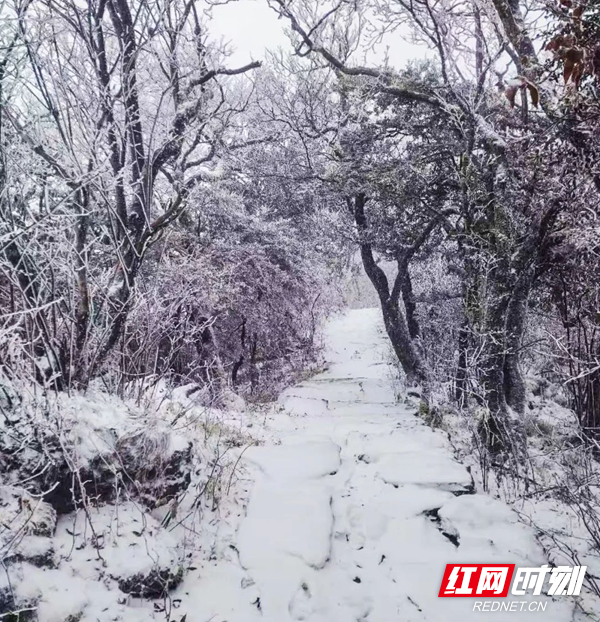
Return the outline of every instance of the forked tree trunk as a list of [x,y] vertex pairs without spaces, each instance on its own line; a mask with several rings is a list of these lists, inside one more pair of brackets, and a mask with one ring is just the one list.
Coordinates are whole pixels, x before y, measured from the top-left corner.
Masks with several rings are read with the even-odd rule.
[[380,299],[385,328],[395,353],[402,367],[407,379],[408,385],[420,384],[426,392],[428,388],[428,376],[421,357],[411,338],[408,326],[402,313],[397,304],[387,300],[385,301]]
[[407,275],[408,261],[398,261],[399,272],[391,291],[387,277],[374,259],[372,247],[367,238],[367,224],[365,212],[366,196],[360,192],[352,199],[348,199],[348,204],[354,216],[358,231],[361,236],[360,249],[362,262],[366,273],[373,285],[379,298],[386,331],[396,355],[406,376],[408,384],[419,384],[423,387],[424,401],[429,402],[429,380],[425,364],[412,338],[405,316],[400,307],[399,300],[402,289],[408,281]]

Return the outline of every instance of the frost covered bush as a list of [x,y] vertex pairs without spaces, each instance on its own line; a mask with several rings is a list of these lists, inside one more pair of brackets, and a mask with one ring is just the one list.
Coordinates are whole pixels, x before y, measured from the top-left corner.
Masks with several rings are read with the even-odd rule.
[[175,385],[193,382],[207,388],[212,402],[219,403],[230,387],[250,399],[257,400],[273,395],[300,370],[313,362],[318,351],[317,330],[321,317],[336,304],[327,294],[327,275],[320,254],[301,242],[298,232],[284,222],[265,223],[246,214],[235,213],[206,239],[184,227],[172,236],[168,245],[159,245],[155,252],[160,261],[153,262],[140,278],[139,295],[132,308],[121,353],[115,353],[115,370],[121,366],[123,383],[140,379],[164,377]]

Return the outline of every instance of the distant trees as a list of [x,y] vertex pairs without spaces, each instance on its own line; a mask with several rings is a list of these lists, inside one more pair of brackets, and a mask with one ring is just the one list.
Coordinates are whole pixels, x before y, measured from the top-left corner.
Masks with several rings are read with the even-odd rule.
[[[410,275],[410,261],[424,258],[430,239],[450,279],[458,276],[463,318],[449,317],[448,336],[455,343],[455,396],[461,403],[471,398],[487,407],[479,428],[489,448],[522,459],[525,443],[523,420],[527,394],[521,364],[530,306],[534,293],[567,258],[561,254],[576,222],[584,231],[598,214],[598,194],[593,188],[598,163],[591,141],[576,138],[582,127],[575,127],[560,110],[561,93],[548,88],[548,77],[540,64],[518,3],[447,5],[443,3],[390,1],[363,4],[361,14],[345,5],[320,6],[307,2],[294,6],[276,0],[271,6],[290,23],[296,54],[310,57],[315,64],[326,62],[363,112],[353,117],[349,96],[342,97],[344,136],[351,136],[340,149],[345,171],[353,171],[341,197],[353,215],[364,266],[379,295],[388,334],[408,379],[427,385],[427,354],[423,348],[424,307],[416,305]],[[351,52],[361,45],[362,27],[370,18],[374,30],[381,24],[382,32],[405,26],[437,53],[433,68],[398,72],[385,67],[363,67],[351,63]],[[397,261],[398,273],[391,286],[376,257]],[[586,69],[580,72],[592,78],[593,55],[586,51]],[[512,66],[513,78],[503,81]],[[367,167],[364,144],[369,143]],[[397,153],[390,159],[390,144]],[[495,69],[508,62],[506,71]],[[347,132],[352,121],[357,129]]]
[[[437,157],[433,162],[430,156],[439,148],[440,140],[434,130],[440,130],[439,121],[426,105],[412,103],[408,114],[405,106],[386,94],[374,94],[360,85],[353,94],[351,84],[345,84],[343,97],[347,110],[338,143],[338,163],[330,175],[343,199],[356,231],[356,239],[365,271],[378,295],[388,336],[410,384],[418,383],[424,388],[424,399],[428,400],[432,378],[423,348],[420,322],[416,309],[410,266],[415,259],[429,253],[433,239],[438,243],[443,239],[442,225],[449,212],[444,202],[448,192],[443,171],[448,164]],[[392,278],[378,265],[377,256],[396,266]],[[410,138],[418,134],[419,141]],[[436,75],[429,75],[433,82]]]
[[159,241],[149,255],[150,264],[140,280],[140,289],[125,336],[128,345],[125,360],[125,380],[165,375],[178,383],[199,382],[217,396],[230,387],[253,399],[272,398],[293,372],[302,369],[311,362],[317,346],[316,332],[325,307],[326,292],[325,273],[321,255],[304,242],[300,222],[297,228],[272,210],[266,211],[260,200],[269,201],[276,190],[270,186],[261,190],[259,179],[235,179],[228,175],[207,188],[202,199],[190,206],[186,213],[186,222],[176,227],[167,239]]

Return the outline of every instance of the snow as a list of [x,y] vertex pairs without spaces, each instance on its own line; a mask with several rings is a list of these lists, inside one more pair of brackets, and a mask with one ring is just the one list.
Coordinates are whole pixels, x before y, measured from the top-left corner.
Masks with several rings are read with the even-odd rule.
[[245,462],[251,462],[259,467],[262,472],[267,478],[289,484],[294,480],[307,480],[323,477],[329,474],[333,474],[340,466],[340,448],[334,443],[330,441],[317,441],[315,442],[281,446],[261,447],[252,447],[244,455]]
[[46,537],[32,535],[21,539],[20,541],[16,542],[12,550],[10,550],[10,554],[20,556],[26,559],[35,558],[41,558],[44,556],[51,556],[53,553],[52,541]]
[[56,426],[68,431],[71,444],[78,454],[74,458],[80,466],[86,465],[91,459],[100,455],[110,455],[114,450],[117,437],[126,427],[135,426],[135,420],[132,413],[128,418],[123,416],[124,407],[122,401],[116,397],[98,392],[86,396],[76,393],[70,394],[58,394],[56,412],[60,413],[60,421],[56,419]]
[[[596,512],[593,503],[586,503],[586,486],[594,490],[594,482],[598,480],[598,461],[587,444],[579,442],[581,427],[574,412],[565,407],[567,399],[563,388],[547,379],[533,366],[527,378],[527,408],[524,415],[525,426],[528,431],[528,452],[529,470],[527,479],[519,481],[491,471],[487,475],[487,483],[490,493],[508,503],[521,523],[533,529],[544,551],[547,561],[554,566],[587,566],[586,580],[574,614],[574,620],[599,619],[600,599],[596,577],[600,576],[600,554],[594,537]],[[484,477],[478,452],[473,450],[473,429],[468,417],[449,411],[443,421],[463,462],[469,464],[476,483],[481,485]],[[514,529],[502,531],[498,525],[494,540],[498,542],[503,541],[517,551],[529,537],[529,530],[523,530],[520,539],[516,537]],[[476,524],[467,523],[464,530],[470,537],[476,535],[478,528]],[[490,511],[497,513],[502,505],[490,505]]]
[[[124,578],[141,573],[148,573],[157,565],[171,567],[175,573],[182,562],[177,553],[179,543],[172,533],[164,529],[160,529],[158,522],[150,515],[144,513],[139,506],[131,502],[123,502],[116,506],[108,505],[90,509],[89,521],[84,512],[78,512],[71,521],[60,520],[56,535],[57,553],[70,561],[71,567],[79,570],[80,574],[92,577],[97,576],[100,571]],[[87,541],[100,539],[101,547],[98,555],[90,555],[90,549],[84,546]],[[94,531],[90,528],[90,519]]]
[[87,589],[88,585],[83,579],[69,576],[68,581],[60,581],[58,576],[51,572],[32,568],[26,579],[37,585],[42,594],[42,599],[39,603],[37,612],[39,619],[45,622],[64,622],[70,619],[76,620],[88,603]]
[[[131,500],[92,509],[91,521],[83,514],[60,517],[54,542],[57,569],[40,569],[24,564],[28,577],[18,585],[36,600],[40,621],[79,619],[83,622],[99,620],[217,622],[355,622],[464,622],[481,619],[470,598],[437,598],[446,563],[511,563],[537,567],[548,561],[533,532],[506,504],[473,490],[472,474],[456,458],[446,434],[428,428],[416,414],[415,404],[402,397],[377,309],[350,310],[330,321],[325,334],[327,369],[283,393],[274,407],[244,412],[196,411],[184,391],[162,396],[162,413],[177,417],[178,433],[204,448],[188,493],[181,501],[175,525],[161,526],[167,507],[148,512]],[[183,582],[166,599],[153,602],[128,596],[117,590],[115,579],[152,571],[159,563],[161,568],[187,569]],[[113,405],[110,400],[86,412],[71,404],[76,419],[100,445],[104,438],[98,418],[111,422]],[[549,602],[546,612],[527,612],[527,620],[572,621],[575,599],[566,597]],[[214,480],[213,504],[207,494],[199,495],[216,469],[222,469],[222,490]],[[513,612],[495,612],[494,620],[519,619]],[[100,558],[91,542],[101,538]],[[162,607],[172,607],[168,618]]]
[[380,462],[377,476],[387,483],[397,486],[410,483],[425,486],[430,486],[455,492],[468,491],[472,485],[472,479],[464,467],[453,460],[448,456],[431,448],[426,454],[421,451],[387,455]]
[[[277,622],[297,620],[325,622],[413,620],[450,621],[479,619],[470,599],[439,599],[437,595],[446,563],[499,561],[531,566],[540,565],[546,561],[532,529],[521,524],[516,514],[503,503],[481,494],[461,494],[472,492],[473,481],[468,470],[454,459],[452,448],[442,433],[429,430],[410,407],[397,402],[393,365],[386,363],[387,347],[378,310],[354,310],[331,321],[326,333],[328,370],[284,392],[280,399],[283,408],[273,413],[267,422],[275,444],[252,447],[242,456],[255,481],[237,539],[240,563],[250,576],[259,599],[262,620]],[[570,620],[574,603],[566,600],[549,603],[548,613],[528,613],[528,619]],[[496,612],[495,619],[509,619],[511,612]]]

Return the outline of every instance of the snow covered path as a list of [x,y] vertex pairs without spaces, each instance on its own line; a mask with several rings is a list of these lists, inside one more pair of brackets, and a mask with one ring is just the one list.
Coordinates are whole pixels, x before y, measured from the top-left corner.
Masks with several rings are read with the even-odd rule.
[[[535,567],[547,562],[530,529],[519,523],[515,514],[505,505],[485,495],[475,494],[471,476],[455,459],[443,433],[430,430],[415,414],[415,409],[398,404],[394,392],[393,369],[387,362],[387,344],[377,310],[354,310],[334,319],[326,329],[328,370],[286,391],[279,400],[286,409],[269,423],[282,443],[251,448],[243,456],[255,478],[248,507],[237,535],[236,545],[243,570],[258,597],[254,603],[256,618],[271,622],[302,620],[313,622],[372,622],[419,621],[446,622],[481,619],[482,613],[472,612],[474,598],[437,598],[444,567],[449,562],[508,563]],[[543,619],[558,622],[571,619],[572,603],[567,599],[548,603],[546,612],[494,613],[494,619]]]

